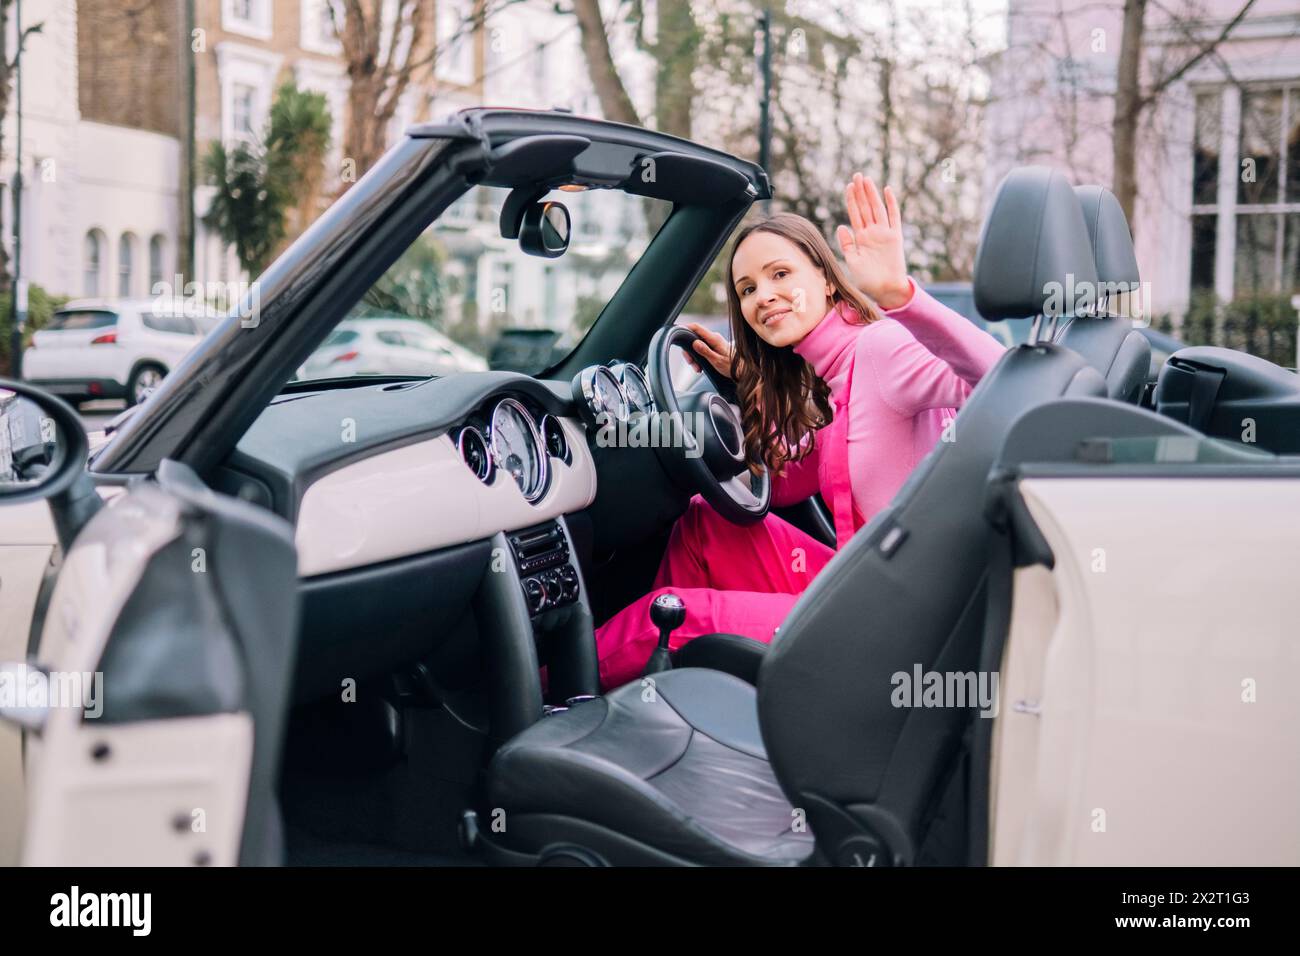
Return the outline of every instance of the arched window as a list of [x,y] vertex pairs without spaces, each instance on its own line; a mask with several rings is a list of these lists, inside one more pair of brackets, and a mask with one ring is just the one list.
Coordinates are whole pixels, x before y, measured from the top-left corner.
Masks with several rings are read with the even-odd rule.
[[149,274],[150,294],[152,294],[155,286],[163,281],[163,267],[164,237],[160,234],[156,234],[151,238],[149,246]]
[[117,294],[121,297],[128,297],[132,294],[135,238],[131,233],[123,233],[119,240],[118,274],[119,278]]
[[104,244],[104,234],[98,230],[92,229],[86,235],[84,246],[84,258],[83,289],[84,295],[93,297],[100,295],[101,271],[101,263]]

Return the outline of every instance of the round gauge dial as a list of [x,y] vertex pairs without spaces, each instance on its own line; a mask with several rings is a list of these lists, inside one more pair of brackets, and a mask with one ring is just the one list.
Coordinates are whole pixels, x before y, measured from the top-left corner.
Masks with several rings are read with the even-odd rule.
[[626,420],[628,413],[628,402],[617,379],[609,369],[600,366],[592,378],[592,409],[597,417],[604,414],[617,421]]
[[467,426],[460,433],[457,443],[461,457],[478,478],[485,483],[491,483],[494,469],[492,458],[483,435],[475,427]]
[[569,458],[568,443],[559,419],[549,414],[545,414],[541,420],[540,429],[542,439],[548,453],[552,456],[567,462]]
[[611,369],[603,365],[593,365],[582,370],[574,378],[571,384],[571,393],[577,410],[587,428],[598,428],[606,426],[612,421],[625,422],[629,416],[628,401],[621,385]]
[[654,412],[655,403],[644,374],[636,365],[629,362],[618,365],[615,370],[625,393],[631,412]]
[[536,426],[525,408],[514,399],[504,399],[496,405],[491,417],[490,434],[491,449],[497,464],[512,476],[526,499],[531,502],[537,500],[545,491],[547,476],[546,458]]

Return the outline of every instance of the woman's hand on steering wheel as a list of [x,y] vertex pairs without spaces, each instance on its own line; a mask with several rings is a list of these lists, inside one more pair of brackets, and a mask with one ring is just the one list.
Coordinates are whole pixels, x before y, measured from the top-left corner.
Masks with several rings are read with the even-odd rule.
[[[654,443],[655,451],[665,469],[683,490],[701,494],[721,515],[736,524],[747,525],[763,519],[771,504],[771,482],[765,467],[754,473],[747,467],[743,417],[734,397],[735,384],[729,376],[730,350],[724,338],[698,325],[668,325],[656,332],[649,345],[646,366],[648,382],[657,407],[656,420],[666,433],[682,435],[682,439]],[[703,374],[703,381],[694,382],[679,395],[674,388],[670,357],[673,349],[681,349],[688,361]],[[693,348],[701,336],[706,336],[704,351]]]
[[694,353],[683,350],[683,356],[688,364],[697,372],[702,372],[699,359],[703,357],[721,376],[731,379],[732,348],[731,343],[721,334],[695,322],[684,323],[698,338],[693,344]]

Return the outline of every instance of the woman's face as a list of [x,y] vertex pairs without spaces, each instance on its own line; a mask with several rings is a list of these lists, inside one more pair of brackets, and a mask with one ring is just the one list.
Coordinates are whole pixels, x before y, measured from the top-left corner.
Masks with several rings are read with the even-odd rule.
[[832,306],[831,296],[832,290],[825,277],[798,245],[783,237],[770,232],[756,231],[747,236],[738,247],[732,261],[732,279],[744,319],[762,340],[775,347],[793,346],[801,341],[820,321]]

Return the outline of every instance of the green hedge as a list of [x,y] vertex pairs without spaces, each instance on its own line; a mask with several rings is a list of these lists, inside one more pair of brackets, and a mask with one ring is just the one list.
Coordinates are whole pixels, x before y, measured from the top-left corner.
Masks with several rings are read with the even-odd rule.
[[[28,311],[24,327],[23,344],[25,348],[30,342],[32,334],[45,326],[53,312],[69,300],[69,297],[53,295],[37,285],[28,285]],[[11,291],[0,292],[0,374],[11,375],[12,365],[9,352],[11,321]]]
[[1156,329],[1177,337],[1188,345],[1214,345],[1247,352],[1285,367],[1294,367],[1296,362],[1297,328],[1298,317],[1289,294],[1246,298],[1221,303],[1211,294],[1202,293],[1194,296],[1180,326],[1169,314],[1158,316],[1152,323]]

